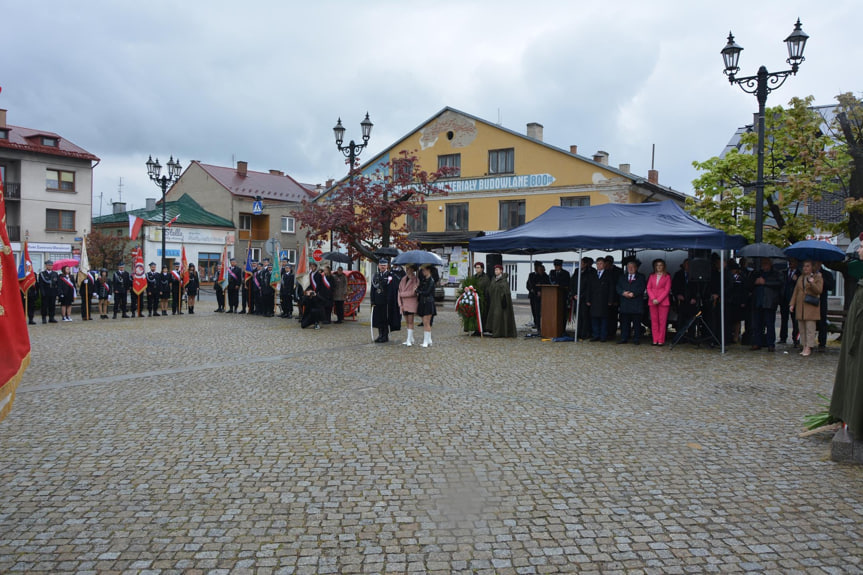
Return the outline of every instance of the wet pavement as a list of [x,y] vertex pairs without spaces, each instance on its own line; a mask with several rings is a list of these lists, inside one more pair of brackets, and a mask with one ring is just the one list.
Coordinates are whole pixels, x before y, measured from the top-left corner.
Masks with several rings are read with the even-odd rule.
[[[215,304],[204,301],[192,315],[137,319],[99,320],[32,326],[33,357],[9,417],[0,424],[0,573],[701,573],[863,573],[863,469],[829,461],[829,435],[799,438],[804,415],[820,410],[818,393],[829,395],[838,356],[835,345],[807,359],[781,345],[775,353],[732,347],[727,354],[688,345],[662,347],[470,337],[462,333],[450,302],[435,320],[432,348],[402,347],[403,331],[387,344],[371,344],[366,305],[360,321],[302,331],[294,320],[211,313]],[[519,326],[527,321],[527,309],[517,305]]]

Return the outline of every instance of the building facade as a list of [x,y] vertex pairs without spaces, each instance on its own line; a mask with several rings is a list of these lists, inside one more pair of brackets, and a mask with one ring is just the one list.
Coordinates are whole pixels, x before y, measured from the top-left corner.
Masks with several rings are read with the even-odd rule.
[[7,209],[7,227],[14,252],[20,253],[22,241],[29,240],[28,250],[35,269],[42,269],[45,260],[71,258],[80,250],[81,239],[90,226],[92,199],[92,171],[99,158],[69,141],[56,133],[10,125],[6,122],[7,110],[0,110],[0,174],[2,178]]
[[[280,171],[260,172],[249,170],[247,162],[239,161],[235,168],[216,166],[193,161],[167,193],[169,200],[185,195],[193,199],[206,211],[232,222],[236,233],[236,256],[239,262],[245,261],[245,251],[251,246],[253,259],[266,257],[279,259],[284,256],[291,264],[296,264],[298,255],[305,241],[305,234],[298,230],[293,213],[303,200],[313,200],[317,195],[316,187],[302,184]],[[275,255],[268,252],[265,245],[268,239],[275,239],[279,245],[281,253]],[[182,217],[178,223],[182,225]]]

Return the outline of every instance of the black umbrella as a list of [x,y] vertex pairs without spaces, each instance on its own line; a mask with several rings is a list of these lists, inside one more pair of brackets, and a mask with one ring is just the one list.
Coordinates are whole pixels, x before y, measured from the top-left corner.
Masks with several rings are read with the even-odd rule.
[[391,258],[399,255],[399,250],[396,248],[387,246],[389,247],[382,247],[373,252],[373,255],[379,259],[386,258]]
[[738,251],[738,254],[745,257],[756,258],[787,259],[788,256],[779,248],[773,245],[765,243],[754,243],[745,246]]
[[340,252],[328,252],[322,256],[322,260],[323,258],[332,262],[343,263],[347,264],[353,262],[348,254]]
[[442,259],[436,254],[421,250],[410,250],[399,255],[391,262],[394,264],[414,264],[421,265],[425,264],[438,265],[443,265],[444,263]]

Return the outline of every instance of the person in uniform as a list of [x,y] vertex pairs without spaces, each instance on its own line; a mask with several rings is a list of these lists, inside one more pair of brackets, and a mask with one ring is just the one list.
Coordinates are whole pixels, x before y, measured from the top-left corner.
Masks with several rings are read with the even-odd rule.
[[96,283],[96,292],[98,300],[100,319],[109,319],[108,312],[108,304],[112,291],[110,282],[108,276],[108,271],[106,268],[102,268],[99,272],[99,277]]
[[548,284],[550,280],[546,273],[543,265],[539,260],[534,263],[534,271],[529,274],[526,286],[528,294],[533,323],[534,328],[538,331],[540,330],[541,316],[541,289],[539,285]]
[[26,313],[28,317],[28,325],[33,325],[37,324],[34,320],[35,314],[35,305],[38,295],[38,289],[37,284],[35,281],[32,286],[27,290],[26,295],[23,291],[21,294],[22,306],[26,309]]
[[389,331],[400,331],[401,321],[398,308],[398,282],[396,277],[389,269],[389,262],[386,258],[378,261],[378,272],[372,277],[371,288],[371,302],[373,306],[372,324],[378,331],[378,338],[374,339],[376,343],[383,343],[388,341]]
[[328,266],[324,266],[320,275],[321,280],[317,288],[317,293],[320,295],[324,302],[324,315],[323,324],[330,324],[332,315],[333,303],[332,285],[331,278],[332,280],[331,268]]
[[172,315],[183,315],[182,308],[182,276],[180,272],[180,262],[174,262],[174,270],[171,271],[171,299]]
[[79,293],[81,301],[81,320],[92,320],[92,314],[90,313],[90,309],[92,298],[95,293],[95,284],[98,277],[96,270],[89,270],[86,275],[80,286]]
[[305,291],[300,303],[303,310],[301,324],[301,328],[305,329],[311,325],[314,325],[314,329],[320,329],[320,322],[322,321],[324,312],[324,302],[320,295],[310,287]]
[[215,278],[213,284],[217,305],[216,313],[221,313],[225,311],[225,295],[224,290],[219,280],[222,270],[221,264],[217,264],[215,272]]
[[275,290],[272,285],[271,282],[273,272],[271,264],[268,258],[264,258],[263,265],[260,274],[260,295],[261,307],[260,314],[264,317],[274,317],[275,295]]
[[146,288],[148,317],[159,315],[159,273],[157,270],[155,262],[149,262],[149,270],[146,274],[147,287]]
[[[483,330],[485,330],[488,314],[488,288],[491,280],[488,274],[484,273],[484,264],[478,261],[474,265],[473,285],[479,299],[480,311],[480,318]],[[477,326],[477,329],[470,335],[475,336],[480,336],[480,326]]]
[[227,274],[228,274],[227,298],[228,302],[228,313],[236,313],[239,306],[239,294],[243,281],[243,271],[236,263],[235,258],[230,258],[230,263]]
[[293,318],[293,302],[295,277],[291,266],[284,262],[281,278],[280,289],[280,299],[282,312],[280,317],[285,318]]
[[59,275],[58,290],[58,296],[61,307],[62,321],[67,322],[71,322],[71,308],[75,296],[76,288],[75,282],[71,275],[71,268],[67,265],[62,268]]
[[161,316],[167,316],[168,303],[172,293],[172,274],[169,272],[167,264],[163,264],[161,272],[159,276],[159,292],[161,312]]
[[146,280],[146,276],[142,262],[140,268],[138,267],[137,262],[133,265],[133,272],[130,276],[132,281],[130,292],[131,316],[133,318],[137,317],[141,318],[145,316],[143,314],[144,302],[144,295],[146,288],[140,293],[136,293],[135,288],[135,279],[142,277]]
[[197,296],[200,288],[200,278],[198,273],[194,264],[190,262],[188,273],[188,282],[186,285],[186,290],[188,301],[188,310],[190,314],[194,314],[194,310]]
[[114,301],[113,314],[113,319],[116,319],[118,312],[122,312],[122,318],[128,318],[126,296],[132,285],[130,274],[125,269],[125,263],[119,262],[117,271],[114,272],[111,283],[112,284]]
[[52,270],[53,261],[49,260],[45,262],[46,269],[38,274],[37,281],[38,288],[41,296],[41,311],[42,323],[57,323],[55,318],[57,294],[59,277],[57,273]]

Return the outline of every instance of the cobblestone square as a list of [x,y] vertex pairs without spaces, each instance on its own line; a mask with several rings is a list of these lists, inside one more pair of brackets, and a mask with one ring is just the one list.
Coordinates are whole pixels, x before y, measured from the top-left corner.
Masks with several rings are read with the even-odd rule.
[[[216,314],[213,302],[202,302],[193,315],[32,325],[33,357],[9,417],[0,424],[0,573],[259,574],[374,573],[863,573],[863,469],[829,461],[829,436],[798,438],[804,415],[821,409],[818,393],[830,395],[838,354],[834,348],[805,359],[786,346],[771,354],[734,347],[725,355],[703,348],[543,342],[537,338],[501,340],[465,336],[449,302],[435,320],[432,348],[402,347],[403,331],[386,344],[371,344],[367,305],[359,321],[302,331],[295,320]],[[518,305],[518,326],[527,322],[527,309]]]

